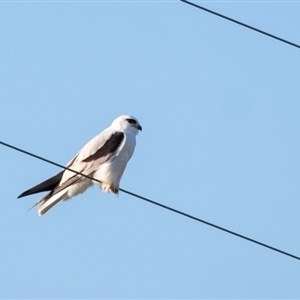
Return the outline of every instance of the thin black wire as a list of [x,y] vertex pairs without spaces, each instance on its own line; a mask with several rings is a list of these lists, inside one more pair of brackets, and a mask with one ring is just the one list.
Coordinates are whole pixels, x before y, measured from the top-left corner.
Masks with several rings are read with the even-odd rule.
[[180,1],[195,7],[217,16],[225,19],[229,21],[233,22],[237,24],[265,35],[280,41],[295,47],[300,48],[300,45],[294,43],[279,37],[261,30],[252,26],[246,24],[231,18],[216,12],[208,9],[204,7],[186,0],[180,0]]
[[[149,199],[139,195],[126,190],[120,188],[119,190],[127,194],[145,201],[155,205],[176,213],[184,216],[212,227],[230,234],[246,240],[264,247],[282,254],[291,257],[300,261],[300,257],[271,246],[253,239],[235,232],[214,224],[193,216],[183,212],[162,204]],[[0,144],[17,151],[33,157],[43,161],[61,168],[75,173],[97,182],[101,183],[100,181],[94,178],[84,174],[71,169],[60,164],[54,162],[32,153],[11,145],[0,141]]]

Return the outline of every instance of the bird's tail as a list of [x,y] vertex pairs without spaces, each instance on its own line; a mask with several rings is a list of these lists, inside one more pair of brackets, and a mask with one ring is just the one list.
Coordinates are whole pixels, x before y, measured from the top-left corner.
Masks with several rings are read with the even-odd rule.
[[65,197],[66,192],[63,190],[58,193],[52,196],[51,197],[51,192],[38,201],[32,206],[27,210],[30,210],[36,206],[39,205],[38,213],[40,217],[41,216],[44,214],[51,208],[60,201],[64,199]]
[[64,199],[65,197],[66,192],[67,191],[63,190],[61,191],[49,198],[44,200],[45,201],[40,201],[44,199],[42,199],[35,205],[40,204],[38,211],[39,216],[41,216],[44,214],[55,205],[60,201]]

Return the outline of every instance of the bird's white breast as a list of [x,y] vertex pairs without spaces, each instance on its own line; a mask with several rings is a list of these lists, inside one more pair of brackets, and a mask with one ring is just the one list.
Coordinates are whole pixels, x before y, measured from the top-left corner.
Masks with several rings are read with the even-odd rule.
[[125,136],[125,140],[123,144],[116,155],[116,157],[110,161],[107,162],[100,166],[99,168],[93,175],[95,178],[102,182],[101,187],[105,190],[111,185],[119,189],[119,184],[123,173],[125,169],[128,162],[133,155],[136,143],[136,137],[134,133],[126,131],[128,132],[124,132]]

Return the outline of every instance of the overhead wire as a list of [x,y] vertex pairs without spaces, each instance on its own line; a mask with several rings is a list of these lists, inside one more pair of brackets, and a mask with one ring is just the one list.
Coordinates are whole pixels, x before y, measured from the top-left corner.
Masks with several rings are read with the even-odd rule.
[[280,41],[284,43],[288,44],[297,48],[300,48],[300,45],[297,44],[289,41],[287,40],[274,35],[267,32],[254,27],[239,21],[214,11],[206,8],[195,3],[185,0],[180,0],[180,1],[190,5],[207,12],[227,20],[247,28],[255,31],[272,38]]
[[[122,192],[150,203],[168,210],[199,222],[227,233],[248,241],[282,254],[298,260],[300,260],[300,257],[285,251],[279,249],[246,236],[225,228],[204,220],[183,212],[155,201],[151,200],[147,198],[132,192],[120,188],[119,190]],[[102,182],[90,176],[74,170],[50,160],[38,155],[34,154],[30,152],[14,146],[10,144],[0,141],[0,144],[4,146],[12,149],[35,158],[56,166],[63,169],[70,171],[99,183]]]

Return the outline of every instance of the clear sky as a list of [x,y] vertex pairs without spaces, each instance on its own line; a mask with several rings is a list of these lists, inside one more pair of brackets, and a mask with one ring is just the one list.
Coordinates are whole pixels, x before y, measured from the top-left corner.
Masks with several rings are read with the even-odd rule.
[[[299,256],[300,170],[300,50],[211,15],[178,1],[0,1],[0,94],[1,140],[63,164],[67,163],[85,143],[109,125],[120,114],[131,114],[138,118],[144,131],[138,135],[136,151],[123,176],[121,187],[154,200]],[[59,172],[58,168],[0,145],[1,163],[0,259],[0,298],[272,298],[300,298],[300,262],[122,193],[118,196],[103,193],[95,186],[82,195],[58,205],[42,217],[38,217],[36,209],[26,211],[41,195],[16,199],[21,192]],[[270,2],[206,1],[199,4],[299,44],[300,2]]]

